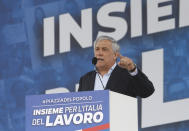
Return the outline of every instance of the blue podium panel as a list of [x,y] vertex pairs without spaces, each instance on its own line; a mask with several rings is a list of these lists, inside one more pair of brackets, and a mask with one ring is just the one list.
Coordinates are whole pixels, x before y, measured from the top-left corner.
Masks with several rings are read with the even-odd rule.
[[88,92],[70,93],[57,94],[43,95],[36,95],[26,96],[26,131],[85,131],[93,129],[109,130],[109,91],[86,91]]

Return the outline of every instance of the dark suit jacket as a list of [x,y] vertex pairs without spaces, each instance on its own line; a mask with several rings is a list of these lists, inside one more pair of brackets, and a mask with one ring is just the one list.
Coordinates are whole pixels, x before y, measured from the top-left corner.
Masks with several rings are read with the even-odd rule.
[[[112,72],[108,81],[105,89],[109,89],[109,90],[123,94],[130,96],[135,97],[139,96],[143,98],[150,96],[154,91],[154,88],[152,82],[148,80],[148,79],[144,73],[142,73],[138,68],[138,74],[134,76],[131,76],[127,70],[122,68],[118,66],[116,66],[114,70]],[[80,78],[79,87],[79,91],[90,91],[94,90],[94,86],[96,74],[96,71],[93,71],[89,72]]]

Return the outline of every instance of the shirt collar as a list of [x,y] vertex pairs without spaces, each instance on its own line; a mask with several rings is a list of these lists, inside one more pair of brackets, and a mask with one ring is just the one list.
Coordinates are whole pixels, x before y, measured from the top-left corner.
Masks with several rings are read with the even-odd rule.
[[107,74],[111,74],[114,69],[116,66],[117,65],[116,62],[114,64],[109,70]]

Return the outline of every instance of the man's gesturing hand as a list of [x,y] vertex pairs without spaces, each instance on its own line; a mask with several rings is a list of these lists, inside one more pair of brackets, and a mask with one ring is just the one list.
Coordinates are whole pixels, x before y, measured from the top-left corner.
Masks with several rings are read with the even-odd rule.
[[133,71],[136,67],[132,60],[130,58],[122,56],[119,52],[118,57],[120,58],[120,62],[119,60],[118,65],[122,68],[124,68],[128,70],[129,71]]

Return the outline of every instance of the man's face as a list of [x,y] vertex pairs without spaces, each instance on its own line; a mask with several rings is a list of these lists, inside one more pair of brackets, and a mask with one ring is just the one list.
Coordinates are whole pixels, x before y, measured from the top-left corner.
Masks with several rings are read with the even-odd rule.
[[117,56],[115,52],[113,51],[111,41],[109,40],[103,40],[99,41],[96,45],[96,46],[94,50],[95,58],[96,56],[98,60],[96,65],[97,69],[108,69],[108,70],[112,67],[116,60]]

